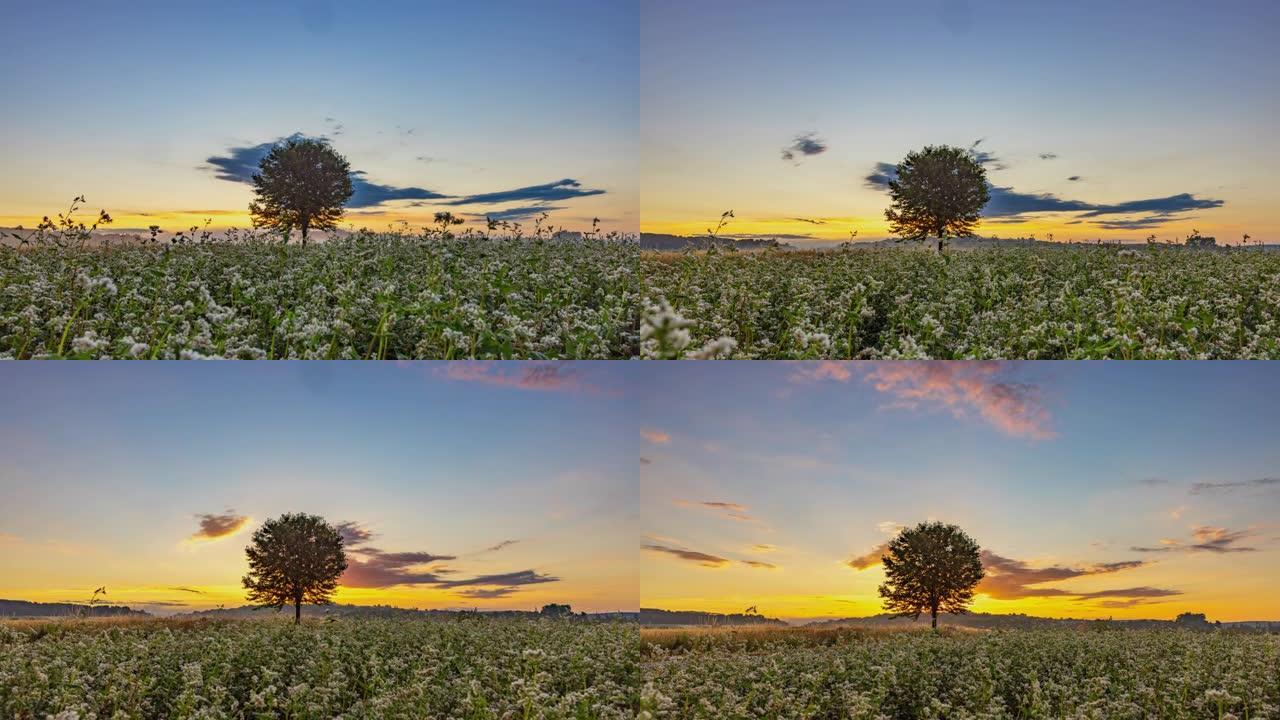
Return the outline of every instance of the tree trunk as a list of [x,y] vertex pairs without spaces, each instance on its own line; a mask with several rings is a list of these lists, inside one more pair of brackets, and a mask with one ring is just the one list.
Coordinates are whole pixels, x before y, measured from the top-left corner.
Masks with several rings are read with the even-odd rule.
[[295,625],[300,624],[301,604],[301,599],[295,599]]
[[305,247],[307,241],[307,237],[309,228],[309,221],[303,221],[301,225],[301,230],[302,246]]
[[936,631],[937,629],[937,614],[936,610],[932,612],[932,629]]

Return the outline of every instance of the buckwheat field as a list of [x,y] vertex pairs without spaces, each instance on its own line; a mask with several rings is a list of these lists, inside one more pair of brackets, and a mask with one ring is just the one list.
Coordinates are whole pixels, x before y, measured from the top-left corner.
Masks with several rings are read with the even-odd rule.
[[1120,247],[1112,246],[1017,247],[952,251],[944,255],[904,248],[849,249],[830,252],[785,252],[644,253],[640,262],[646,309],[642,317],[642,354],[653,358],[714,357],[777,359],[933,358],[938,359],[1167,359],[1280,358],[1280,253],[1237,249],[1208,251],[1158,245]]
[[471,235],[376,233],[366,231],[306,246],[288,245],[251,236],[226,242],[139,243],[107,247],[50,242],[0,249],[0,358],[275,359],[602,359],[637,355],[637,245],[631,238],[500,238]]
[[634,717],[638,701],[638,632],[634,624],[478,618],[449,621],[345,620],[294,625],[268,620],[178,622],[157,620],[53,622],[0,624],[0,717],[18,720],[82,720],[116,718],[451,718],[470,720],[513,718],[600,720]]
[[1242,720],[1280,717],[1280,637],[1275,635],[1173,630],[1023,630],[1008,632],[825,631],[779,630],[644,631],[642,718],[766,718],[818,720],[915,718],[958,719],[1071,718],[1107,720],[1145,718]]

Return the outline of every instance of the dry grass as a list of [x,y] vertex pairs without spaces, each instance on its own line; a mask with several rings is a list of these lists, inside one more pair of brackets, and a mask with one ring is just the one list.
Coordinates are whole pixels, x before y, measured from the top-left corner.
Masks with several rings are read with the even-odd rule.
[[[667,653],[677,652],[700,652],[715,649],[729,649],[748,652],[779,648],[831,647],[904,634],[915,634],[932,632],[927,625],[921,627],[864,628],[844,627],[717,626],[642,628],[641,637],[646,653],[659,649]],[[983,634],[985,630],[954,627],[944,627],[938,631],[939,636],[951,638]]]
[[[170,618],[129,616],[87,617],[0,618],[0,626],[19,632],[30,632],[36,637],[69,632],[107,630],[114,628],[129,629],[137,628],[141,629],[196,630],[222,627],[246,623],[261,623],[292,622],[292,616],[284,614],[274,615],[269,617],[251,618],[174,617]],[[322,618],[303,618],[303,624],[321,624],[333,621]]]

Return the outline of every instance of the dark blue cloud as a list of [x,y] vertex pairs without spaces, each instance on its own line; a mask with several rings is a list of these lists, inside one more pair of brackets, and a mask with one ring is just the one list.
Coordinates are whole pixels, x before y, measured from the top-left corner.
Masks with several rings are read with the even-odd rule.
[[874,165],[873,171],[864,178],[865,184],[868,188],[879,190],[888,190],[889,183],[897,178],[897,170],[896,165],[889,163],[879,162]]
[[1153,213],[1168,214],[1200,209],[1210,209],[1220,207],[1225,203],[1221,200],[1197,198],[1188,193],[1181,193],[1172,196],[1142,200],[1138,200],[1109,205],[1097,205],[1081,217],[1092,217],[1111,214]]
[[814,132],[807,132],[797,135],[791,144],[782,149],[781,158],[787,161],[792,161],[801,156],[811,156],[823,153],[829,148]]
[[[1081,218],[1101,218],[1094,223],[1106,229],[1142,229],[1154,227],[1176,218],[1181,214],[1195,210],[1218,208],[1225,204],[1224,200],[1197,197],[1186,192],[1166,197],[1136,200],[1110,204],[1097,204],[1084,201],[1061,198],[1051,193],[1021,193],[1012,188],[989,185],[990,199],[982,214],[984,218],[991,218],[998,222],[1010,222],[1035,213],[1054,212],[1075,212]],[[864,178],[864,185],[868,188],[887,191],[889,183],[897,178],[896,165],[879,161]],[[1111,215],[1145,215],[1139,218],[1106,218]],[[1081,176],[1071,176],[1068,180],[1079,181]]]
[[1171,215],[1157,215],[1143,218],[1131,219],[1111,219],[1097,220],[1092,223],[1106,229],[1120,230],[1156,228],[1169,221],[1177,218]]
[[364,179],[366,174],[362,171],[352,171],[353,194],[347,203],[347,207],[358,208],[376,206],[386,202],[398,200],[422,200],[447,198],[452,197],[422,188],[414,187],[398,187],[373,183]]
[[990,186],[990,201],[983,211],[983,217],[1005,217],[1037,212],[1085,211],[1093,209],[1097,206],[1082,201],[1061,199],[1051,193],[1031,194],[1017,192],[1008,187]]
[[528,219],[536,216],[544,212],[550,212],[564,209],[564,206],[544,205],[530,205],[483,213],[483,216],[498,221],[516,221]]
[[[251,184],[253,175],[257,173],[260,162],[278,144],[289,140],[308,139],[327,140],[326,136],[312,137],[299,132],[286,137],[250,146],[228,148],[225,154],[212,156],[206,159],[207,165],[212,168],[217,178],[223,180]],[[418,200],[441,199],[453,197],[418,187],[399,187],[374,183],[365,179],[367,173],[357,170],[351,172],[353,194],[346,205],[351,208],[375,207],[387,202],[398,200]]]
[[581,182],[567,178],[553,182],[509,190],[459,197],[446,204],[451,205],[484,204],[498,204],[508,202],[523,201],[546,202],[605,194],[605,190],[581,189]]
[[1007,165],[991,152],[989,151],[978,150],[978,146],[986,139],[981,137],[970,146],[969,151],[975,161],[984,166],[990,166],[991,169],[1000,170],[1007,169]]

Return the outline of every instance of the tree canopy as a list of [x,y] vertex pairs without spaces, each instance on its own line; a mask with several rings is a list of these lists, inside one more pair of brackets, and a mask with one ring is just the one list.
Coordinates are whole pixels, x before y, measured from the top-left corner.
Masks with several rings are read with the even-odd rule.
[[278,518],[268,520],[254,534],[245,552],[249,563],[249,572],[242,580],[250,602],[266,607],[282,608],[287,603],[295,606],[295,623],[300,622],[301,606],[304,602],[314,604],[329,604],[341,576],[347,567],[342,538],[338,530],[316,515],[286,513]]
[[890,224],[890,232],[905,239],[921,240],[937,237],[939,253],[943,250],[947,237],[964,237],[972,235],[982,209],[990,198],[984,167],[969,150],[948,146],[927,146],[923,150],[909,153],[896,169],[897,177],[889,182],[889,191],[892,202],[885,215]]
[[295,137],[275,146],[259,164],[259,172],[252,177],[256,198],[248,207],[255,227],[268,227],[281,231],[287,240],[294,227],[300,230],[304,246],[310,229],[333,229],[343,214],[343,206],[354,192],[349,163],[323,140]]
[[886,580],[878,589],[886,609],[900,616],[909,616],[916,620],[925,611],[931,615],[932,627],[936,629],[938,612],[963,614],[972,600],[975,586],[984,576],[978,543],[957,526],[938,522],[926,522],[902,531],[890,542],[882,559]]

